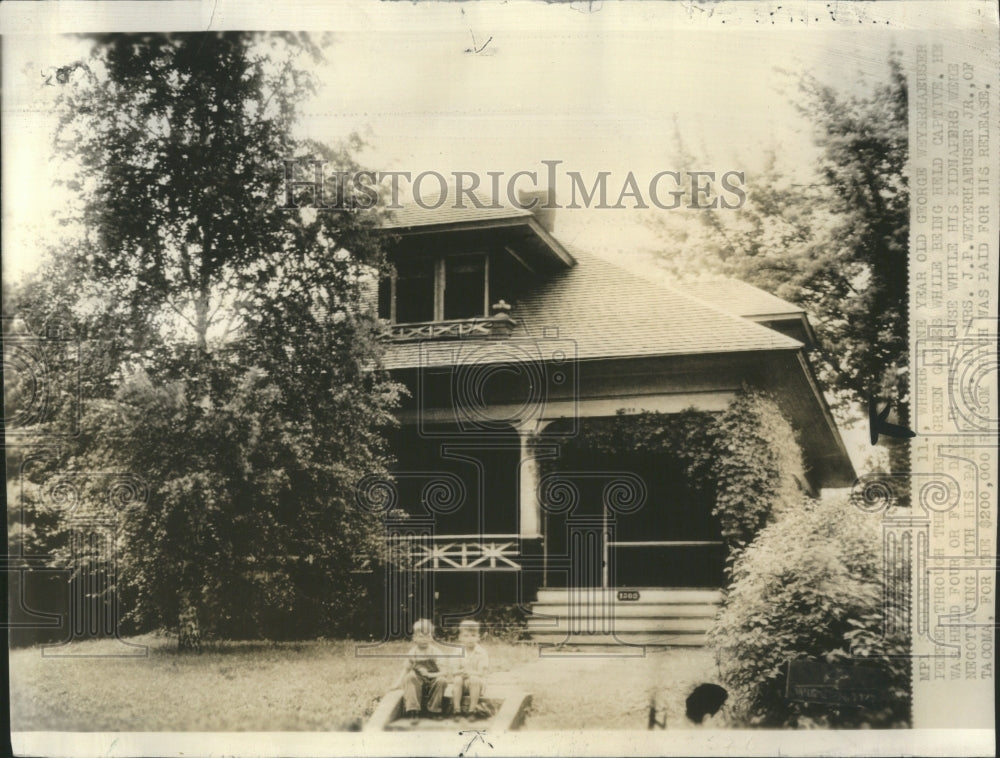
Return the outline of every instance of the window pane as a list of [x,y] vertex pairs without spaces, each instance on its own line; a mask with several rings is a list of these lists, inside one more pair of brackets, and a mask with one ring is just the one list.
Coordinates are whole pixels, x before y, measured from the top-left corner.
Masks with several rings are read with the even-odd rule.
[[396,323],[402,323],[434,320],[434,288],[433,261],[424,259],[420,260],[401,262],[397,264],[396,301]]
[[378,289],[378,317],[382,319],[390,319],[391,315],[391,280],[387,277],[380,279]]
[[485,255],[453,257],[446,259],[444,310],[444,319],[455,319],[485,316]]

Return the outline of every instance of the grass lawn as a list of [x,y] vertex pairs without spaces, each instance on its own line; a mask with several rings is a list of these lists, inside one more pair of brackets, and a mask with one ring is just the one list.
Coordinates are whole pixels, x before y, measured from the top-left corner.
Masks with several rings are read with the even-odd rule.
[[[129,641],[148,645],[149,655],[143,658],[43,658],[38,647],[10,651],[11,721],[12,730],[103,731],[321,731],[358,729],[393,682],[401,661],[395,657],[358,657],[354,641],[314,641],[295,643],[229,642],[206,648],[201,654],[178,654],[173,639],[149,635]],[[537,647],[493,642],[489,646],[493,683],[515,685],[532,693],[535,701],[525,729],[645,728],[650,698],[655,692],[672,728],[684,726],[683,699],[696,683],[712,680],[714,666],[708,651],[686,649],[648,650],[645,658],[539,658]],[[114,642],[88,640],[60,650],[78,655],[99,655],[113,650]],[[377,650],[389,655],[402,655],[408,644],[390,643]]]

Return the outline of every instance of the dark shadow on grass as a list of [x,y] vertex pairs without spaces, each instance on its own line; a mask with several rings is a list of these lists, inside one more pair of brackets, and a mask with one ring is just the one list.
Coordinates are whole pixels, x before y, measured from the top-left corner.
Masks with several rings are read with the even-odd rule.
[[236,640],[203,640],[199,650],[179,650],[175,640],[155,649],[155,654],[163,656],[175,656],[181,658],[196,658],[207,655],[237,655],[267,653],[288,652],[298,653],[310,648],[315,649],[315,641]]

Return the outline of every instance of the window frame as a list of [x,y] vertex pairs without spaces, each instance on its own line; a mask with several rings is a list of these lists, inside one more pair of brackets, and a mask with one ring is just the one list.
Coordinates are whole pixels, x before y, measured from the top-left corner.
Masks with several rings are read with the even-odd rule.
[[[393,324],[404,323],[431,323],[465,321],[472,319],[488,317],[490,306],[490,263],[491,255],[487,252],[473,252],[442,255],[433,258],[433,270],[432,277],[434,285],[433,306],[433,319],[429,322],[398,322],[397,317],[397,273],[395,267],[389,281],[389,322]],[[484,261],[483,270],[483,306],[481,315],[454,319],[444,319],[445,299],[445,294],[447,286],[447,260],[461,257],[474,258],[480,258]]]

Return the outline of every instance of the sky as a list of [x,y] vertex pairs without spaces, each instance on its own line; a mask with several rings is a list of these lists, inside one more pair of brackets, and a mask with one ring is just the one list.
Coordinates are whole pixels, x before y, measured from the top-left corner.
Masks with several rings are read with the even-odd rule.
[[[557,199],[569,198],[569,181],[563,172],[578,171],[589,185],[601,170],[611,172],[607,185],[615,196],[630,170],[644,189],[657,171],[676,169],[675,129],[699,160],[698,170],[743,171],[750,189],[766,148],[777,150],[787,170],[807,175],[814,163],[811,128],[792,106],[795,78],[778,70],[811,73],[844,89],[858,89],[885,77],[887,54],[900,32],[893,24],[875,23],[862,34],[834,22],[778,23],[759,6],[744,4],[742,18],[707,18],[713,6],[669,7],[657,4],[479,2],[430,4],[388,3],[352,6],[358,13],[294,19],[308,29],[333,31],[326,63],[315,70],[322,89],[305,109],[300,126],[302,136],[332,143],[358,131],[370,146],[359,157],[364,164],[384,170],[453,172],[544,170],[541,160],[561,160]],[[40,250],[59,233],[53,221],[68,198],[52,184],[60,165],[50,145],[56,120],[51,110],[56,87],[44,85],[54,68],[82,56],[88,44],[75,36],[37,33],[38,26],[3,38],[4,188],[3,199],[4,275],[16,277],[35,268]],[[566,243],[640,250],[655,249],[657,242],[640,212],[609,209],[560,212],[556,228]],[[239,29],[239,15],[218,12],[222,25]],[[279,19],[249,19],[256,26]]]
[[[550,3],[532,2],[309,4],[293,15],[256,3],[239,6],[221,0],[210,7],[195,2],[200,14],[172,15],[173,8],[130,15],[129,4],[111,21],[117,28],[193,30],[211,28],[291,28],[333,32],[325,63],[315,69],[322,88],[306,107],[299,127],[301,136],[332,143],[358,132],[370,146],[357,156],[364,165],[384,170],[423,172],[543,170],[542,160],[559,160],[561,171],[578,171],[589,182],[601,171],[609,171],[613,194],[631,170],[643,185],[658,171],[677,169],[675,129],[698,159],[698,170],[743,171],[750,191],[766,150],[776,150],[783,169],[807,180],[816,160],[811,124],[794,108],[795,81],[804,72],[847,92],[863,90],[885,79],[892,47],[906,49],[914,4],[828,5],[824,16],[812,5],[748,3]],[[54,87],[44,85],[54,68],[85,54],[89,42],[57,31],[85,31],[108,24],[109,19],[67,21],[65,14],[45,23],[14,24],[3,16],[3,265],[5,277],[19,278],[35,268],[42,250],[61,233],[55,222],[68,197],[52,185],[60,164],[52,149]],[[635,264],[648,266],[658,250],[671,243],[652,232],[647,211],[589,209],[558,211],[555,234],[565,243],[634,258]],[[556,198],[565,202],[570,190],[564,173]]]

